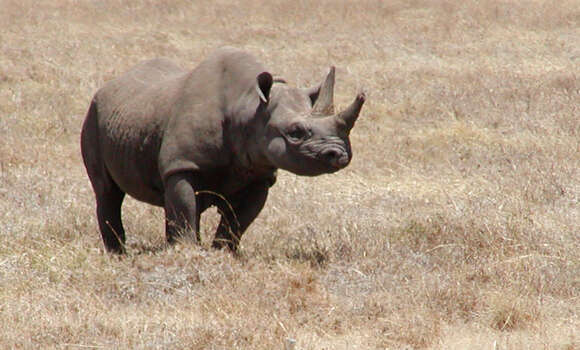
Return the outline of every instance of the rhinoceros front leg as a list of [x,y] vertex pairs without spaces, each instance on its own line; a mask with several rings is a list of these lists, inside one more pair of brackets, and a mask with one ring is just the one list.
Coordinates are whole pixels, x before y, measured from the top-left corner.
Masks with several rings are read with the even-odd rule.
[[232,251],[236,251],[242,235],[257,216],[263,208],[267,198],[270,183],[266,182],[258,182],[250,185],[230,198],[228,198],[229,206],[225,202],[218,206],[222,215],[212,246],[219,249],[226,246]]
[[195,242],[199,242],[199,226],[200,214],[194,187],[194,179],[193,174],[185,172],[170,175],[165,184],[164,204],[166,219],[166,236],[169,243],[173,243],[181,239],[190,239]]

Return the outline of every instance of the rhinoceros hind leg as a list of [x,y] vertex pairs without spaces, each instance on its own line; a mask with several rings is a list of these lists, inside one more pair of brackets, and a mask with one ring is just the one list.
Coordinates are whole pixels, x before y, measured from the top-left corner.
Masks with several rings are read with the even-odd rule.
[[99,149],[99,144],[98,109],[95,101],[92,101],[82,128],[81,137],[81,149],[84,163],[93,188],[95,193],[97,204],[97,214],[100,231],[107,251],[121,254],[124,253],[125,234],[121,220],[121,206],[125,193],[120,190],[107,171]]
[[125,194],[125,193],[120,190],[117,185],[113,183],[107,190],[97,194],[97,213],[98,221],[105,248],[110,252],[120,254],[125,253],[125,233],[121,219],[121,207]]
[[266,201],[270,184],[266,182],[257,182],[250,185],[229,199],[229,205],[226,203],[221,203],[218,207],[222,217],[218,226],[212,245],[215,248],[220,249],[226,246],[232,251],[236,251],[242,236],[245,231],[258,215],[263,208]]

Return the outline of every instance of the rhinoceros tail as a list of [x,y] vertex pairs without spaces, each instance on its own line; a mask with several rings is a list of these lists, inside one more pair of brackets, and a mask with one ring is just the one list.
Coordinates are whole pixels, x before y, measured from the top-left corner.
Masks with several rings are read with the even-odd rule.
[[91,171],[95,169],[99,166],[98,157],[99,152],[98,127],[98,115],[96,103],[93,99],[91,103],[83,124],[81,132],[81,151],[84,163],[88,173],[89,177],[91,177]]

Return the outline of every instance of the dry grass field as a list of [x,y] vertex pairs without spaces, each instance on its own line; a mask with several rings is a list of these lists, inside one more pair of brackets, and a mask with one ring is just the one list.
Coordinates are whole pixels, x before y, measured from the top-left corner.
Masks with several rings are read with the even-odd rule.
[[[225,1],[83,0],[0,0],[0,349],[283,349],[287,338],[296,339],[296,349],[580,349],[580,1],[498,0]],[[319,81],[331,64],[337,67],[336,101],[339,108],[351,102],[358,90],[365,89],[370,97],[352,134],[354,158],[349,168],[333,175],[305,179],[282,171],[265,208],[243,238],[239,257],[209,248],[209,241],[218,219],[214,209],[202,218],[203,245],[164,246],[163,211],[128,198],[123,209],[129,247],[127,257],[117,258],[104,253],[95,218],[94,197],[80,157],[79,130],[93,93],[105,82],[141,60],[164,55],[190,68],[215,49],[226,44],[249,50],[293,85],[309,86]]]

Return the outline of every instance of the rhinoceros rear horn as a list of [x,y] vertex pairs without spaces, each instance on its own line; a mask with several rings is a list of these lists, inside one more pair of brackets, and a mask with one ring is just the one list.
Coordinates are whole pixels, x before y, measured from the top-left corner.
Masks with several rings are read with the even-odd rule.
[[352,129],[359,115],[361,109],[366,99],[366,95],[364,92],[360,92],[355,99],[351,105],[345,110],[339,113],[336,117],[342,119],[346,123],[348,130]]
[[271,74],[267,72],[261,72],[257,77],[257,85],[256,90],[259,96],[261,101],[264,103],[268,103],[269,99],[270,91],[271,88],[273,83],[273,78]]
[[316,115],[330,115],[334,113],[334,104],[333,100],[335,77],[335,68],[336,67],[332,66],[324,81],[321,85],[319,91],[315,104],[314,104],[312,113]]

